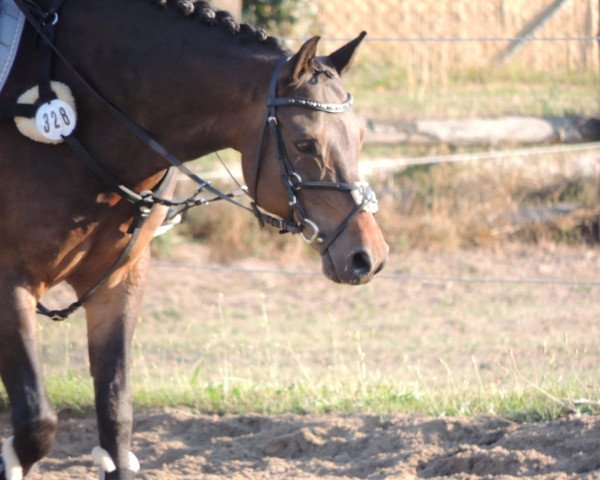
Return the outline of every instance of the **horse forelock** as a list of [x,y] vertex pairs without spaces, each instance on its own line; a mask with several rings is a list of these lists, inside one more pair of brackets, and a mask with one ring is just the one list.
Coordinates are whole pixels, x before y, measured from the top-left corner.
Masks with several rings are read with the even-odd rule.
[[150,0],[154,3],[165,8],[169,4],[175,4],[178,9],[186,16],[197,16],[202,23],[209,26],[219,26],[238,38],[243,41],[253,41],[280,49],[281,50],[286,50],[284,45],[278,38],[267,35],[262,29],[258,29],[248,24],[238,22],[229,12],[215,9],[209,2],[202,0]]

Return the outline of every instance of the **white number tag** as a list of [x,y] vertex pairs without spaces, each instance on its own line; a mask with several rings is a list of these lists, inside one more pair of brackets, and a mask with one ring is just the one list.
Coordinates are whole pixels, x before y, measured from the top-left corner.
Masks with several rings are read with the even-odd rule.
[[55,99],[47,103],[41,105],[37,110],[35,120],[37,129],[42,136],[53,141],[58,141],[72,133],[75,128],[77,119],[76,114],[71,106],[63,100]]

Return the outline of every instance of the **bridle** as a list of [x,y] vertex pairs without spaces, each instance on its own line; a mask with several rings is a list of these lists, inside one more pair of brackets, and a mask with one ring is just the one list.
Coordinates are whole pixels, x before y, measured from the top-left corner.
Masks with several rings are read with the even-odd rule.
[[[279,160],[289,198],[291,221],[278,218],[261,211],[254,202],[250,208],[236,200],[234,194],[224,193],[196,174],[147,132],[114,105],[77,70],[54,44],[54,30],[59,21],[59,12],[64,0],[53,0],[53,6],[47,12],[40,8],[34,0],[13,0],[41,39],[42,61],[39,84],[40,98],[34,105],[17,103],[5,108],[0,108],[0,120],[8,120],[16,116],[35,117],[38,108],[56,97],[50,85],[50,71],[54,54],[94,98],[104,105],[110,114],[150,149],[166,161],[171,166],[163,178],[152,190],[137,192],[125,186],[107,170],[97,158],[77,139],[76,132],[63,137],[64,141],[97,178],[134,207],[134,213],[129,232],[130,240],[114,262],[93,287],[86,292],[75,302],[62,310],[50,310],[38,302],[36,311],[55,320],[63,320],[85,303],[112,274],[125,263],[139,236],[142,228],[156,205],[174,208],[180,213],[194,206],[205,205],[217,200],[226,201],[251,212],[256,216],[261,226],[268,224],[276,227],[285,232],[298,233],[309,243],[319,243],[323,254],[357,214],[364,210],[375,212],[377,208],[377,201],[373,192],[366,183],[305,182],[294,169],[286,150],[277,119],[277,107],[298,106],[329,113],[343,113],[351,107],[352,98],[349,94],[346,102],[339,104],[327,104],[310,99],[277,97],[277,82],[282,67],[287,59],[283,59],[276,67],[271,80],[267,102],[268,112],[261,140],[261,152],[267,127],[276,140]],[[316,224],[307,217],[297,199],[296,194],[302,189],[330,189],[350,192],[357,205],[330,236],[324,238]],[[189,198],[179,201],[167,199],[163,195],[176,168],[198,185],[196,192]],[[262,153],[258,154],[256,186],[262,163]],[[213,198],[204,198],[203,193],[211,193]],[[297,222],[292,221],[294,216],[298,218]]]
[[[267,101],[268,110],[264,124],[255,171],[254,186],[254,200],[258,201],[258,184],[263,166],[265,137],[268,130],[275,140],[277,151],[277,157],[281,172],[281,176],[287,193],[290,210],[287,218],[281,226],[281,230],[285,232],[299,233],[304,241],[310,244],[315,244],[323,256],[355,216],[363,211],[374,213],[378,210],[377,200],[374,192],[366,182],[356,182],[352,183],[304,180],[295,169],[287,151],[281,131],[277,114],[278,108],[287,107],[300,107],[330,114],[340,114],[348,111],[353,106],[353,97],[349,93],[346,101],[339,103],[325,103],[313,99],[298,97],[278,97],[277,92],[278,81],[284,64],[288,61],[287,57],[278,62],[272,74],[269,86]],[[308,218],[298,198],[298,193],[302,190],[331,190],[350,193],[356,205],[331,234],[324,236],[316,223]],[[314,74],[324,73],[329,76],[326,70],[316,70]],[[252,207],[258,212],[255,202]]]

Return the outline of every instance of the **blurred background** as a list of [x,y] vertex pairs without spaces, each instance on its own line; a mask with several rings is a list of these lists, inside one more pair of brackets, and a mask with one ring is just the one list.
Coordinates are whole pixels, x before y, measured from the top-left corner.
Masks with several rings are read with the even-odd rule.
[[[413,248],[446,250],[462,247],[495,245],[507,240],[531,242],[548,241],[597,243],[598,239],[598,198],[600,93],[598,40],[599,0],[491,0],[487,2],[411,0],[222,0],[215,3],[283,38],[291,49],[297,49],[308,36],[320,34],[322,54],[329,53],[365,29],[368,33],[353,70],[344,81],[355,97],[355,109],[368,125],[368,135],[360,169],[374,186],[381,201],[380,221],[394,253]],[[243,256],[294,252],[304,255],[307,249],[283,242],[275,232],[260,232],[252,226],[254,219],[223,204],[191,212],[181,233],[212,246],[214,260],[232,260]],[[212,180],[225,187],[229,182],[213,156],[197,161],[199,174],[215,168]],[[239,165],[235,152],[223,152],[229,166]],[[182,193],[193,186],[181,182]]]

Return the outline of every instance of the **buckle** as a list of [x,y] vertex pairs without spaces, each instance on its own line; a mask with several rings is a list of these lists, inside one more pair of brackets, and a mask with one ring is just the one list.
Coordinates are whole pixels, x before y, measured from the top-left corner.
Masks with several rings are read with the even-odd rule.
[[[302,219],[302,230],[300,233],[301,238],[307,243],[311,244],[315,242],[320,243],[323,241],[323,238],[319,235],[320,231],[318,227],[314,222],[307,218]],[[306,234],[306,226],[308,225],[312,231],[310,234],[310,236]]]
[[286,177],[284,179],[289,189],[289,199],[288,204],[292,207],[297,204],[297,198],[295,193],[301,190],[302,184],[302,179],[300,175],[296,172],[292,172]]
[[139,193],[140,199],[136,202],[136,206],[141,217],[145,218],[149,216],[155,203],[154,199],[154,195],[152,191],[147,190]]
[[287,179],[288,185],[293,189],[291,190],[297,191],[301,190],[302,186],[302,179],[300,175],[296,172],[293,172],[288,175]]

